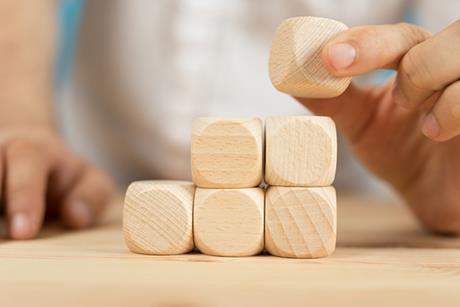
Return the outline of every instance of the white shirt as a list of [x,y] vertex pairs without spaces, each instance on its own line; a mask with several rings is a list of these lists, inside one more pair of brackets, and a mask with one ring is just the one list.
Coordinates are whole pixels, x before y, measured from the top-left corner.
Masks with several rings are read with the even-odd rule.
[[[401,21],[409,4],[416,4],[413,12],[425,19],[431,30],[437,31],[459,17],[460,1],[404,1],[394,0],[378,1],[356,0],[219,0],[101,0],[86,2],[72,81],[61,100],[61,114],[65,133],[74,148],[123,180],[143,178],[186,178],[190,177],[189,154],[191,120],[198,116],[257,116],[305,114],[309,112],[289,97],[276,91],[268,79],[268,54],[272,36],[278,24],[288,16],[311,15],[334,18],[350,25],[392,23]],[[338,178],[350,176],[354,168],[347,168],[348,158],[341,157],[338,162],[345,164],[339,169]]]

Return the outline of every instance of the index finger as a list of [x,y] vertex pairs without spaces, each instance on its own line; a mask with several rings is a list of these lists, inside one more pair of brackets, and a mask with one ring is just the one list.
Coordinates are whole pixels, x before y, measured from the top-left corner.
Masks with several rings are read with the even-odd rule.
[[44,153],[29,143],[16,142],[8,145],[5,149],[6,172],[5,185],[5,191],[6,207],[9,233],[11,238],[16,239],[30,239],[36,236],[42,224],[45,208],[46,186],[49,167],[49,160]]
[[460,46],[460,21],[457,21],[442,31],[411,49],[403,58],[400,67],[397,78],[397,86],[395,90],[395,102],[403,106],[410,108],[414,108],[418,106],[436,92],[441,90],[450,84],[458,80],[460,76],[460,58],[459,54]]

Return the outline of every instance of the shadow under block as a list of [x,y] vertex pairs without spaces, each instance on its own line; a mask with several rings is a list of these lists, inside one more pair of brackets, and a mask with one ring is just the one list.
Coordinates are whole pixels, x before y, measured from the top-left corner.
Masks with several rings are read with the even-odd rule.
[[293,187],[272,187],[267,190],[266,195],[265,236],[265,248],[270,254],[283,257],[300,258],[314,258],[325,257],[333,253],[336,243],[337,222],[336,195],[335,190],[332,186],[326,187],[309,188]]
[[263,128],[261,120],[257,118],[209,118],[195,118],[192,129],[191,160],[193,182],[199,187],[214,188],[243,188],[256,187],[261,183],[263,175]]
[[126,193],[123,214],[123,226],[125,241],[128,247],[132,252],[145,254],[162,255],[166,255],[181,254],[189,252],[194,248],[193,237],[193,202],[195,187],[192,182],[180,181],[139,181],[131,183]]
[[326,98],[339,96],[347,88],[351,81],[351,77],[340,78],[332,76],[325,67],[321,58],[321,53],[323,48],[329,40],[339,33],[348,29],[346,25],[334,20],[324,18],[312,17],[295,17],[287,19],[280,24],[274,36],[270,53],[269,66],[269,72],[271,81],[275,88],[282,92],[298,97],[321,98]]
[[259,188],[235,189],[207,189],[197,188],[195,196],[194,213],[194,234],[196,246],[202,253],[217,256],[250,256],[258,254],[264,249],[264,191]]
[[268,184],[278,186],[326,186],[331,185],[335,178],[337,155],[337,140],[335,124],[329,117],[313,116],[277,116],[267,118],[265,128],[266,153],[265,180]]

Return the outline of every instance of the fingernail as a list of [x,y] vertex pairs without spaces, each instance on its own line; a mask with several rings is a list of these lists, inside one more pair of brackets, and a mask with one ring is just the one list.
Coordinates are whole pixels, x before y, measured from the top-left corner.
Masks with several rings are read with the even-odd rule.
[[92,212],[90,208],[87,204],[86,202],[81,201],[78,201],[71,203],[68,208],[68,213],[73,225],[77,228],[82,228],[87,227],[91,225],[93,221],[93,217]]
[[347,68],[354,62],[356,55],[356,51],[354,47],[349,44],[345,43],[338,43],[340,44],[335,44],[329,47],[327,53],[328,51],[328,57],[331,64],[336,70],[342,70]]
[[18,213],[14,215],[13,215],[10,226],[10,234],[11,238],[16,239],[27,239],[32,237],[32,228],[31,221],[28,215],[24,213]]
[[424,119],[422,125],[422,133],[426,136],[430,138],[437,138],[440,134],[440,127],[436,119],[433,114],[429,113]]

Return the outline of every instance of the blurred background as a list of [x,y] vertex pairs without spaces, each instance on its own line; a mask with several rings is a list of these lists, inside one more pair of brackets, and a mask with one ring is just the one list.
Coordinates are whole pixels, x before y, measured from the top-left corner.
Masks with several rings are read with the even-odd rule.
[[[86,0],[59,0],[59,45],[56,61],[56,110],[62,132],[72,148],[113,175],[121,185],[136,179],[154,178],[190,178],[189,151],[191,121],[198,116],[256,116],[262,118],[272,115],[299,115],[310,113],[291,98],[276,91],[268,79],[268,56],[272,34],[283,19],[294,16],[311,15],[337,19],[350,26],[404,22],[416,23],[435,33],[458,18],[460,0],[391,0],[381,1],[359,0],[153,0]],[[390,190],[362,168],[349,151],[343,138],[339,137],[339,155],[336,186],[341,191],[357,191],[391,196]],[[363,85],[381,84],[393,74],[388,71],[379,71],[353,80]]]

